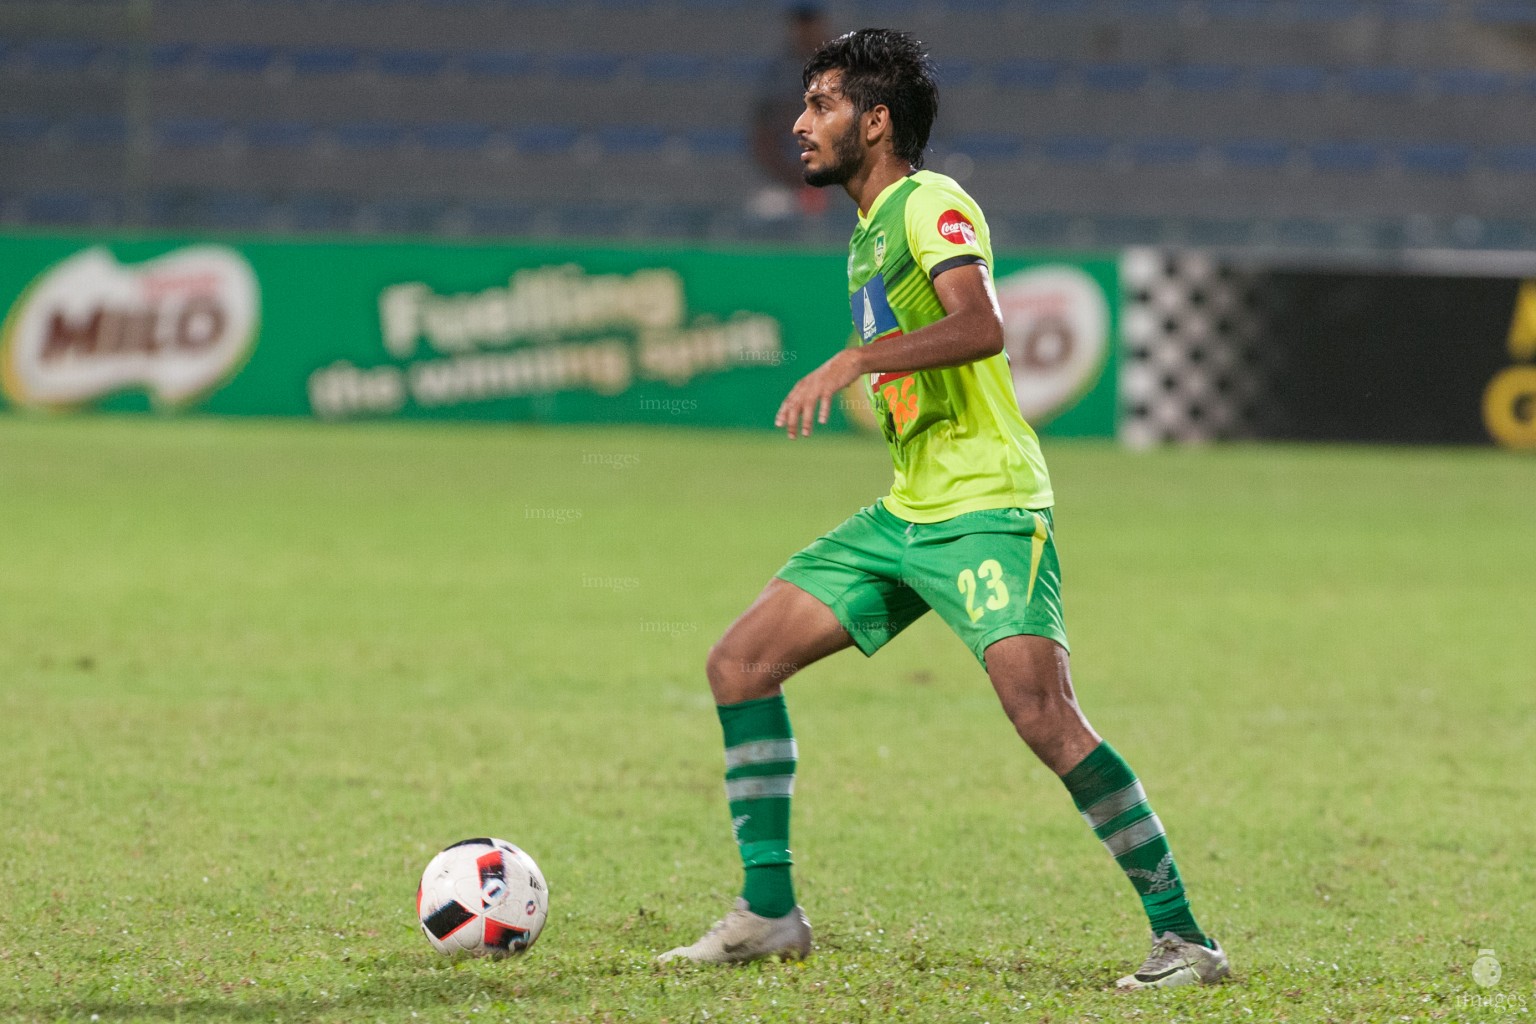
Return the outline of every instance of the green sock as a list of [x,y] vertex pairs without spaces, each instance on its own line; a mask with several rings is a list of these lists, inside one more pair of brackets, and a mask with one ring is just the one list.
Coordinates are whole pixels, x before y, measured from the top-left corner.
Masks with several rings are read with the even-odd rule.
[[792,861],[788,844],[791,799],[797,754],[783,695],[716,707],[725,737],[726,788],[733,833],[743,862],[745,878],[742,895],[753,912],[765,917],[781,917],[791,912],[796,904],[790,868]]
[[1145,792],[1131,768],[1106,741],[1061,778],[1081,813],[1129,879],[1142,902],[1154,935],[1172,932],[1184,939],[1209,946],[1208,940],[1195,921],[1161,822],[1149,806]]

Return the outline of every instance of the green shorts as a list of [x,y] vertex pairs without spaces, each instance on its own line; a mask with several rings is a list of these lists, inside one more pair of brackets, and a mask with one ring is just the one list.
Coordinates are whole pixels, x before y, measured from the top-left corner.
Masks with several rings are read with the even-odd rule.
[[938,523],[908,523],[877,503],[863,509],[795,555],[776,575],[820,599],[832,610],[860,650],[871,655],[932,607],[985,666],[985,649],[998,639],[1017,634],[1042,635],[1068,647],[1060,597],[1060,569],[1054,542],[1051,510],[998,509],[969,512]]

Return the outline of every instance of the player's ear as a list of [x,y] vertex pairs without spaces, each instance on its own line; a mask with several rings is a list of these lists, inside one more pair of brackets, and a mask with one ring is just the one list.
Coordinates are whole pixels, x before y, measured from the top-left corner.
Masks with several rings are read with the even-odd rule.
[[867,144],[872,145],[878,142],[881,137],[889,132],[891,124],[889,108],[882,104],[874,107],[865,114],[865,140]]

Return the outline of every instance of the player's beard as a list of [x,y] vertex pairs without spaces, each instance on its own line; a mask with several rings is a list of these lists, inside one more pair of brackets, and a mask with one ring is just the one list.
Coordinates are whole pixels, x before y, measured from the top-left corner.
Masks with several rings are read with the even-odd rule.
[[846,132],[832,140],[832,150],[833,162],[815,170],[808,168],[804,171],[804,179],[807,184],[816,187],[846,184],[860,168],[861,156],[858,135],[859,124],[856,120]]

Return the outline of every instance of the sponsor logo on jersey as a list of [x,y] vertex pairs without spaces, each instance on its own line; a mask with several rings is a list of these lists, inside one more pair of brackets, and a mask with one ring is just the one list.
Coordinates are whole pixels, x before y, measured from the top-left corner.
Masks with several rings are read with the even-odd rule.
[[862,287],[853,293],[851,300],[852,319],[860,334],[861,340],[866,343],[899,331],[899,324],[886,296],[883,278],[877,274]]
[[1026,419],[1038,425],[1049,420],[1067,408],[1095,384],[1103,370],[1110,348],[1110,310],[1103,288],[1081,268],[1068,265],[1044,265],[1009,274],[997,281],[996,291],[1004,322],[1005,348],[1020,410]]
[[950,209],[941,214],[938,221],[938,229],[941,236],[953,244],[973,246],[978,245],[976,232],[973,223],[959,210]]
[[[895,314],[887,299],[883,278],[878,273],[851,297],[853,320],[862,342],[867,343],[886,338],[898,336],[903,333]],[[884,382],[909,375],[911,371],[900,371],[869,374],[871,386],[878,387]]]
[[216,387],[243,360],[255,337],[259,311],[258,284],[250,265],[233,249],[213,244],[186,247],[137,265],[124,266],[103,246],[84,250],[43,272],[12,307],[0,335],[0,365],[6,394],[18,404],[50,407],[75,405],[133,387],[143,387],[160,403],[173,406],[188,403]]

